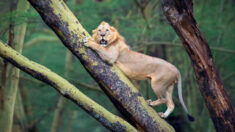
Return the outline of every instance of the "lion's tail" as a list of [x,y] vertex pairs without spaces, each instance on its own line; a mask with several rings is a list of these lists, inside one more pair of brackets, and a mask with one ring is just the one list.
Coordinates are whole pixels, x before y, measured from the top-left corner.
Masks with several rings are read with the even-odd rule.
[[179,71],[178,74],[179,72],[178,77],[178,94],[180,102],[184,109],[187,114],[189,121],[194,121],[195,120],[193,116],[189,115],[191,114],[189,113],[187,108],[183,100],[182,91],[182,84],[181,75]]

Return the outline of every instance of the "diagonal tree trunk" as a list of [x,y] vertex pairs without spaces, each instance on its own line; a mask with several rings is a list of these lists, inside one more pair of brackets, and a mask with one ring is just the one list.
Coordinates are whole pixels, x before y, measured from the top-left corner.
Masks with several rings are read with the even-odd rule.
[[0,56],[6,60],[30,75],[37,79],[42,81],[55,88],[61,94],[67,98],[68,98],[82,108],[101,123],[107,128],[113,131],[122,132],[136,132],[137,130],[127,122],[121,118],[117,116],[114,115],[101,106],[96,103],[88,97],[82,93],[75,87],[67,81],[55,73],[51,71],[45,67],[29,60],[5,44],[1,41],[0,42]]
[[193,14],[193,4],[191,0],[163,0],[162,8],[164,13],[168,20],[171,24],[181,40],[183,44],[191,59],[194,70],[196,74],[197,81],[199,85],[200,90],[203,96],[211,117],[213,121],[215,127],[218,131],[225,132],[235,131],[235,114],[231,102],[224,89],[225,89],[223,84],[217,71],[214,63],[210,49],[207,43],[205,38],[199,29]]
[[65,46],[79,59],[86,69],[94,79],[98,82],[101,87],[111,100],[118,109],[126,118],[131,124],[141,131],[153,132],[158,131],[174,131],[172,127],[162,119],[159,116],[147,103],[137,90],[124,75],[115,65],[113,66],[108,65],[101,60],[96,53],[88,48],[84,48],[82,39],[86,36],[91,37],[85,30],[66,5],[63,1],[51,0],[28,0],[31,4],[39,13],[44,21],[48,26],[54,30],[54,31],[62,41]]

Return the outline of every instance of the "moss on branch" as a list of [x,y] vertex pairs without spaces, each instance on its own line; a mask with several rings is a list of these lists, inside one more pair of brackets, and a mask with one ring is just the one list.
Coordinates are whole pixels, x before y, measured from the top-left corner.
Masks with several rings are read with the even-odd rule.
[[8,61],[25,72],[37,79],[43,81],[43,82],[48,84],[55,88],[57,91],[67,98],[71,100],[82,108],[101,123],[107,128],[113,131],[117,131],[122,132],[126,131],[129,132],[133,132],[137,130],[127,122],[119,117],[114,115],[98,104],[85,95],[77,89],[77,88],[61,77],[47,68],[43,66],[32,61],[31,61],[9,47],[1,41],[0,42],[0,56]]

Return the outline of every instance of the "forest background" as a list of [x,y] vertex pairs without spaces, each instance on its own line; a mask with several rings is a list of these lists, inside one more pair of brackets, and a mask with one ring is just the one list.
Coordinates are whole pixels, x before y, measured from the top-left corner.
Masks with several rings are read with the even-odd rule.
[[[196,117],[196,121],[192,123],[188,122],[178,99],[177,91],[174,90],[173,99],[176,105],[174,112],[166,120],[178,131],[186,131],[211,132],[215,131],[207,110],[196,82],[195,75],[190,60],[177,35],[167,21],[161,10],[160,0],[150,0],[142,1],[142,6],[138,5],[135,0],[128,1],[124,0],[66,0],[68,6],[79,19],[79,21],[89,33],[98,26],[101,21],[105,21],[117,28],[121,35],[125,38],[128,45],[134,50],[153,56],[165,59],[173,64],[180,70],[183,80],[183,96],[191,114]],[[9,33],[11,25],[15,27],[26,23],[26,31],[24,35],[24,44],[22,54],[32,60],[47,67],[77,86],[81,91],[113,113],[119,115],[117,111],[107,97],[99,88],[96,83],[85,70],[78,60],[71,56],[69,52],[61,43],[61,42],[51,29],[44,23],[39,15],[31,6],[26,13],[17,9],[17,1],[0,0],[0,41],[9,42]],[[55,121],[55,112],[60,108],[62,112],[60,115],[59,130],[68,132],[71,131],[85,131],[102,132],[109,131],[84,111],[69,101],[63,100],[55,90],[31,77],[23,72],[20,72],[19,91],[17,94],[15,111],[22,111],[14,114],[14,128],[17,129],[30,126],[39,131],[49,131],[53,129],[53,124]],[[235,88],[235,84],[234,80],[235,76],[235,46],[234,42],[235,36],[235,15],[233,11],[235,10],[235,0],[208,0],[206,1],[194,0],[194,14],[200,29],[206,37],[214,58],[217,69],[225,86],[227,92],[234,106],[235,100]],[[137,86],[141,87],[141,94],[147,99],[157,99],[151,88],[149,81],[141,81]],[[157,111],[163,111],[167,108],[163,105],[153,109]],[[0,57],[0,73],[2,74],[4,67],[3,61]],[[59,101],[63,106],[58,108]],[[7,78],[8,83],[11,78]],[[3,77],[0,77],[1,83]],[[9,72],[12,69],[8,68]]]

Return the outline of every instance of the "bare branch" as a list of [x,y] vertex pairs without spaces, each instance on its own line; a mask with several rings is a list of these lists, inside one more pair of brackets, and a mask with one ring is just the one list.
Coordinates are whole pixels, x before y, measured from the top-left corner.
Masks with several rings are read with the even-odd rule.
[[[150,42],[137,42],[142,44],[139,45],[141,46],[135,47],[133,48],[137,50],[139,50],[137,51],[141,50],[146,46],[162,45],[170,46],[183,47],[183,45],[179,43],[176,43],[168,41],[152,41]],[[210,45],[210,49],[214,51],[226,53],[233,54],[235,54],[235,50],[233,50],[217,47],[211,47]]]

